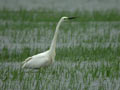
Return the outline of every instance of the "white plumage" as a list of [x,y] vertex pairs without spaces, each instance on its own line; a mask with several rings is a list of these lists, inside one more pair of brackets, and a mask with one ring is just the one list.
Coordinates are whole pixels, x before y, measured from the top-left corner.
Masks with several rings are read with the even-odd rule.
[[56,52],[55,54],[56,42],[59,28],[61,24],[64,20],[73,19],[76,17],[69,17],[71,18],[66,17],[62,17],[59,21],[56,27],[56,29],[52,42],[49,50],[39,54],[35,55],[31,56],[33,57],[29,57],[23,62],[23,66],[21,67],[26,68],[38,68],[50,65],[51,64],[54,62],[55,56]]
[[35,55],[31,57],[29,57],[22,63],[24,63],[23,67],[32,68],[36,68],[36,69],[41,67],[48,66],[48,65],[53,63],[55,55],[56,54],[52,55],[51,56],[49,49],[48,51]]

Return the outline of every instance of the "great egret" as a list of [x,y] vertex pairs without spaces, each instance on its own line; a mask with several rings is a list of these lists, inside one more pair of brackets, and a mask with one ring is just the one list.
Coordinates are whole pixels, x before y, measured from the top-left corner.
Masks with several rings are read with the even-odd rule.
[[62,17],[59,21],[56,27],[56,30],[51,44],[50,49],[42,53],[35,55],[32,56],[27,58],[23,63],[22,69],[23,68],[38,68],[42,67],[47,66],[53,63],[55,58],[56,52],[55,54],[56,42],[59,29],[60,26],[62,22],[68,20],[76,18],[74,17]]

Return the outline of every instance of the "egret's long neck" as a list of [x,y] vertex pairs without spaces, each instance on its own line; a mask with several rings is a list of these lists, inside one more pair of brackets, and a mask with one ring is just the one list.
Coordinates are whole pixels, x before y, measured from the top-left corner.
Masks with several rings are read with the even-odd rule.
[[56,42],[59,29],[60,26],[63,20],[61,18],[56,27],[56,29],[52,42],[50,47],[50,51],[54,51],[56,47]]

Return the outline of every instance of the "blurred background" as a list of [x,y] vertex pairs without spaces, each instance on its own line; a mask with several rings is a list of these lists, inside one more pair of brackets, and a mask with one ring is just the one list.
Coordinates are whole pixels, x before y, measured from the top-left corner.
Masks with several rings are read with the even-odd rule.
[[104,10],[116,8],[114,9],[120,9],[120,0],[0,0],[0,9],[4,8],[8,8],[14,10],[20,9],[20,8],[28,10],[35,9],[44,8],[48,9],[61,10],[66,10],[71,11],[78,10],[82,11],[80,10],[86,10],[90,11],[97,10]]
[[[0,90],[120,90],[120,0],[0,0]],[[62,16],[75,16],[79,17],[74,20],[63,22],[60,28],[58,35],[56,48],[56,52],[55,63],[50,66],[46,68],[41,68],[38,70],[21,69],[22,63],[26,58],[45,51],[49,49],[51,42],[52,41],[57,23]]]

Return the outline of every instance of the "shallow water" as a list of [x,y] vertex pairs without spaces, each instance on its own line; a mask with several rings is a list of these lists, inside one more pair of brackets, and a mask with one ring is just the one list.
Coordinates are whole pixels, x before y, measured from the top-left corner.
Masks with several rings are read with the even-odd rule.
[[[119,47],[120,44],[119,39],[120,32],[119,29],[120,27],[118,26],[120,23],[120,22],[94,22],[86,23],[85,26],[78,22],[75,23],[63,24],[59,32],[57,42],[57,48],[63,48],[75,47],[80,46],[84,48],[98,48],[96,47],[105,48],[112,47],[113,49]],[[14,30],[13,31],[12,26],[20,26],[20,22],[13,22],[8,25],[11,26],[11,30],[9,27],[8,31],[6,27],[6,29],[1,31],[0,34],[1,45],[0,49],[6,47],[10,50],[8,51],[15,50],[19,51],[23,49],[25,48],[23,47],[27,47],[31,49],[35,49],[40,48],[43,50],[44,50],[48,49],[50,45],[54,34],[54,29],[56,29],[51,27],[53,26],[55,27],[55,23],[49,22],[50,23],[40,22],[34,24],[39,26],[37,27],[20,29],[16,29]],[[33,25],[33,23],[26,23],[26,25]],[[2,25],[2,22],[0,22],[2,27],[3,26],[5,25]],[[71,27],[68,26],[70,25]]]
[[119,90],[120,88],[120,61],[119,63],[120,57],[120,22],[66,22],[61,25],[57,41],[56,55],[56,59],[54,64],[46,68],[42,68],[38,70],[24,69],[21,68],[21,62],[25,60],[28,57],[39,53],[49,49],[55,30],[56,22],[39,22],[23,21],[19,21],[19,16],[17,20],[13,20],[9,18],[5,18],[0,20],[0,77],[0,89],[5,90],[49,90],[80,90],[78,89],[85,90]]
[[[119,76],[120,74],[118,70],[114,73],[112,73],[113,68],[114,70],[114,65],[118,65],[117,64],[103,61],[99,61],[95,62],[96,61],[91,62],[85,61],[77,62],[73,62],[65,60],[63,61],[55,61],[55,63],[49,67],[47,68],[42,68],[39,70],[25,69],[21,69],[21,63],[17,62],[6,62],[0,63],[0,73],[1,71],[0,78],[0,88],[6,90],[8,89],[11,90],[15,89],[20,90],[28,89],[32,90],[37,89],[35,90],[43,89],[56,90],[56,89],[60,90],[67,89],[73,90],[74,89],[80,89],[85,90],[83,89],[96,90],[100,89],[109,90],[119,90],[120,88],[120,80]],[[114,77],[117,75],[119,77]],[[109,69],[109,70],[107,69],[108,67]],[[107,74],[110,73],[110,75]],[[120,68],[120,65],[119,66]],[[106,71],[107,70],[109,71]]]

